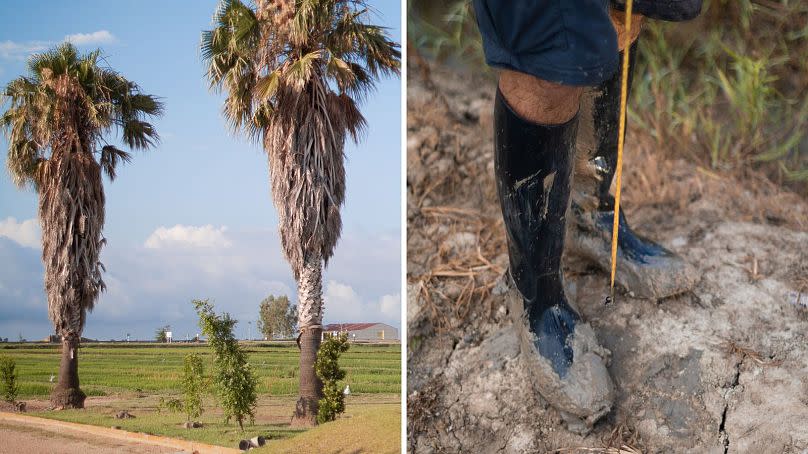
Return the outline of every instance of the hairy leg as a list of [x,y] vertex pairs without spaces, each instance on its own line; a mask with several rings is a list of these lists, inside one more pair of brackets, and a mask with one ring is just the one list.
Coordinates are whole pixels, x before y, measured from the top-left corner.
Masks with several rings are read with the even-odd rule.
[[578,111],[580,98],[583,91],[583,87],[564,85],[540,79],[531,75],[514,71],[504,70],[500,72],[499,83],[499,88],[508,103],[515,113],[524,119],[537,124],[562,124],[573,118]]

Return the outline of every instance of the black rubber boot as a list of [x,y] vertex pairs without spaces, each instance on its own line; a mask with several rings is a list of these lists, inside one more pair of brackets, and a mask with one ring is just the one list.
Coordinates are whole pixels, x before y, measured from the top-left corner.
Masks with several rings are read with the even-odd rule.
[[[581,115],[591,115],[591,131],[579,135],[579,153],[589,153],[588,172],[594,179],[578,178],[571,212],[574,225],[570,230],[570,252],[593,262],[605,270],[611,270],[611,246],[614,210],[614,200],[609,191],[616,171],[619,128],[621,75],[619,70],[613,77],[594,90],[586,94],[590,99]],[[637,234],[632,230],[621,209],[619,220],[617,282],[640,297],[658,299],[691,290],[697,280],[695,270],[675,254],[660,245]],[[628,87],[630,92],[634,62],[636,58],[637,46],[636,40],[629,49],[630,65]],[[621,67],[625,52],[620,52]],[[587,145],[581,144],[588,144],[590,150],[580,150]],[[588,133],[595,137],[581,137]]]
[[564,292],[561,265],[565,235],[565,218],[569,203],[577,122],[577,116],[567,123],[556,125],[539,125],[522,119],[509,107],[499,90],[495,103],[495,168],[498,192],[507,235],[510,263],[510,275],[516,287],[509,294],[509,301],[523,335],[523,344],[535,364],[537,385],[542,395],[584,430],[610,409],[612,396],[612,384],[605,366],[609,353],[598,344],[593,331],[568,303]]
[[[679,22],[693,19],[699,15],[702,7],[702,0],[633,0],[632,11],[635,14],[640,14],[649,18],[667,21]],[[625,10],[625,0],[612,0],[612,3],[615,8],[621,11]]]

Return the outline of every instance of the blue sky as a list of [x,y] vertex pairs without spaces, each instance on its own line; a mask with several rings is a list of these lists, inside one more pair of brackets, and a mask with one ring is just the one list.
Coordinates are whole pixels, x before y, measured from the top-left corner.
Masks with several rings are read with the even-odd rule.
[[[258,304],[269,293],[284,293],[296,300],[294,280],[280,252],[275,211],[270,198],[266,159],[259,147],[231,134],[221,116],[222,96],[208,92],[198,51],[200,31],[209,28],[217,1],[6,1],[0,2],[0,84],[4,85],[25,72],[25,60],[31,53],[54,46],[68,37],[82,50],[103,49],[107,64],[140,85],[144,92],[161,96],[167,108],[164,116],[154,122],[163,141],[152,151],[137,152],[132,163],[120,169],[115,183],[105,182],[107,217],[104,233],[109,241],[102,254],[108,288],[88,320],[85,336],[93,338],[122,338],[127,332],[138,338],[151,338],[158,325],[171,324],[176,338],[198,332],[190,299],[211,297],[219,311],[227,311],[240,320],[238,336],[245,334],[248,320],[256,321]],[[361,144],[346,143],[347,201],[343,211],[343,235],[324,277],[325,322],[385,322],[400,328],[400,207],[401,100],[399,78],[384,79],[361,108],[370,125]],[[38,339],[52,332],[43,288],[35,192],[17,190],[5,172],[6,140],[0,139],[0,292],[0,337]],[[400,43],[400,3],[392,1],[376,0],[376,22],[391,28],[392,37]]]

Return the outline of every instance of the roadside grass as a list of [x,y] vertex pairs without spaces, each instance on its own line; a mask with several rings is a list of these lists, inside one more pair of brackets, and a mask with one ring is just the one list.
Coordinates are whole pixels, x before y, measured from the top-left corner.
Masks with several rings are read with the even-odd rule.
[[[639,55],[629,109],[630,127],[627,152],[631,153],[632,135],[644,142],[648,136],[666,158],[683,158],[716,172],[748,178],[751,173],[763,173],[770,180],[803,196],[808,196],[808,60],[808,3],[796,0],[705,0],[700,17],[684,24],[648,21],[639,41]],[[440,4],[423,0],[408,0],[409,33],[408,44],[414,48],[412,62],[420,62],[419,53],[450,65],[464,65],[474,70],[495,74],[485,66],[470,0],[454,0]],[[420,74],[429,74],[422,67]]]
[[[113,394],[152,393],[178,394],[184,356],[189,353],[198,353],[203,357],[208,373],[211,369],[209,348],[205,345],[193,344],[189,345],[88,343],[82,346],[79,355],[80,378],[83,390],[90,396],[101,396]],[[392,344],[378,345],[352,344],[350,350],[341,357],[341,365],[347,372],[345,383],[350,385],[352,393],[400,393],[400,345]],[[276,396],[295,396],[298,391],[298,350],[294,343],[249,343],[244,344],[259,379],[258,393]],[[60,345],[44,344],[5,344],[0,347],[0,351],[16,360],[19,373],[20,399],[46,397],[54,385],[49,379],[58,373]]]
[[[157,413],[129,405],[128,410],[137,417],[130,419],[115,419],[111,409],[99,407],[91,407],[80,410],[70,410],[33,412],[29,415],[70,422],[105,427],[119,426],[122,430],[189,440],[233,448],[237,447],[240,440],[259,435],[268,436],[275,439],[291,437],[303,431],[299,429],[290,429],[289,424],[257,422],[253,425],[245,425],[245,432],[241,431],[236,423],[225,424],[221,417],[207,412],[197,420],[203,424],[203,428],[185,429],[182,425],[185,421],[185,416],[178,413]],[[286,408],[287,417],[292,413]]]
[[320,425],[310,430],[289,437],[270,440],[266,446],[256,452],[288,453],[292,454],[303,453],[376,453],[383,454],[400,452],[401,428],[401,413],[399,405],[377,405],[357,406],[347,406],[346,412],[335,421]]

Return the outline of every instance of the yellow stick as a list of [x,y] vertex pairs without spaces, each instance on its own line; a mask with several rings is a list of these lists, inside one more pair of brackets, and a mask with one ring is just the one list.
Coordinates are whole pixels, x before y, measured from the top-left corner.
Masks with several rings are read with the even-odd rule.
[[618,150],[616,168],[616,182],[614,216],[611,249],[611,260],[610,291],[611,301],[614,301],[614,288],[618,240],[619,215],[621,191],[622,162],[626,123],[626,115],[628,84],[629,58],[631,37],[632,0],[626,0],[625,17],[625,28],[626,26],[622,71],[619,127]]

